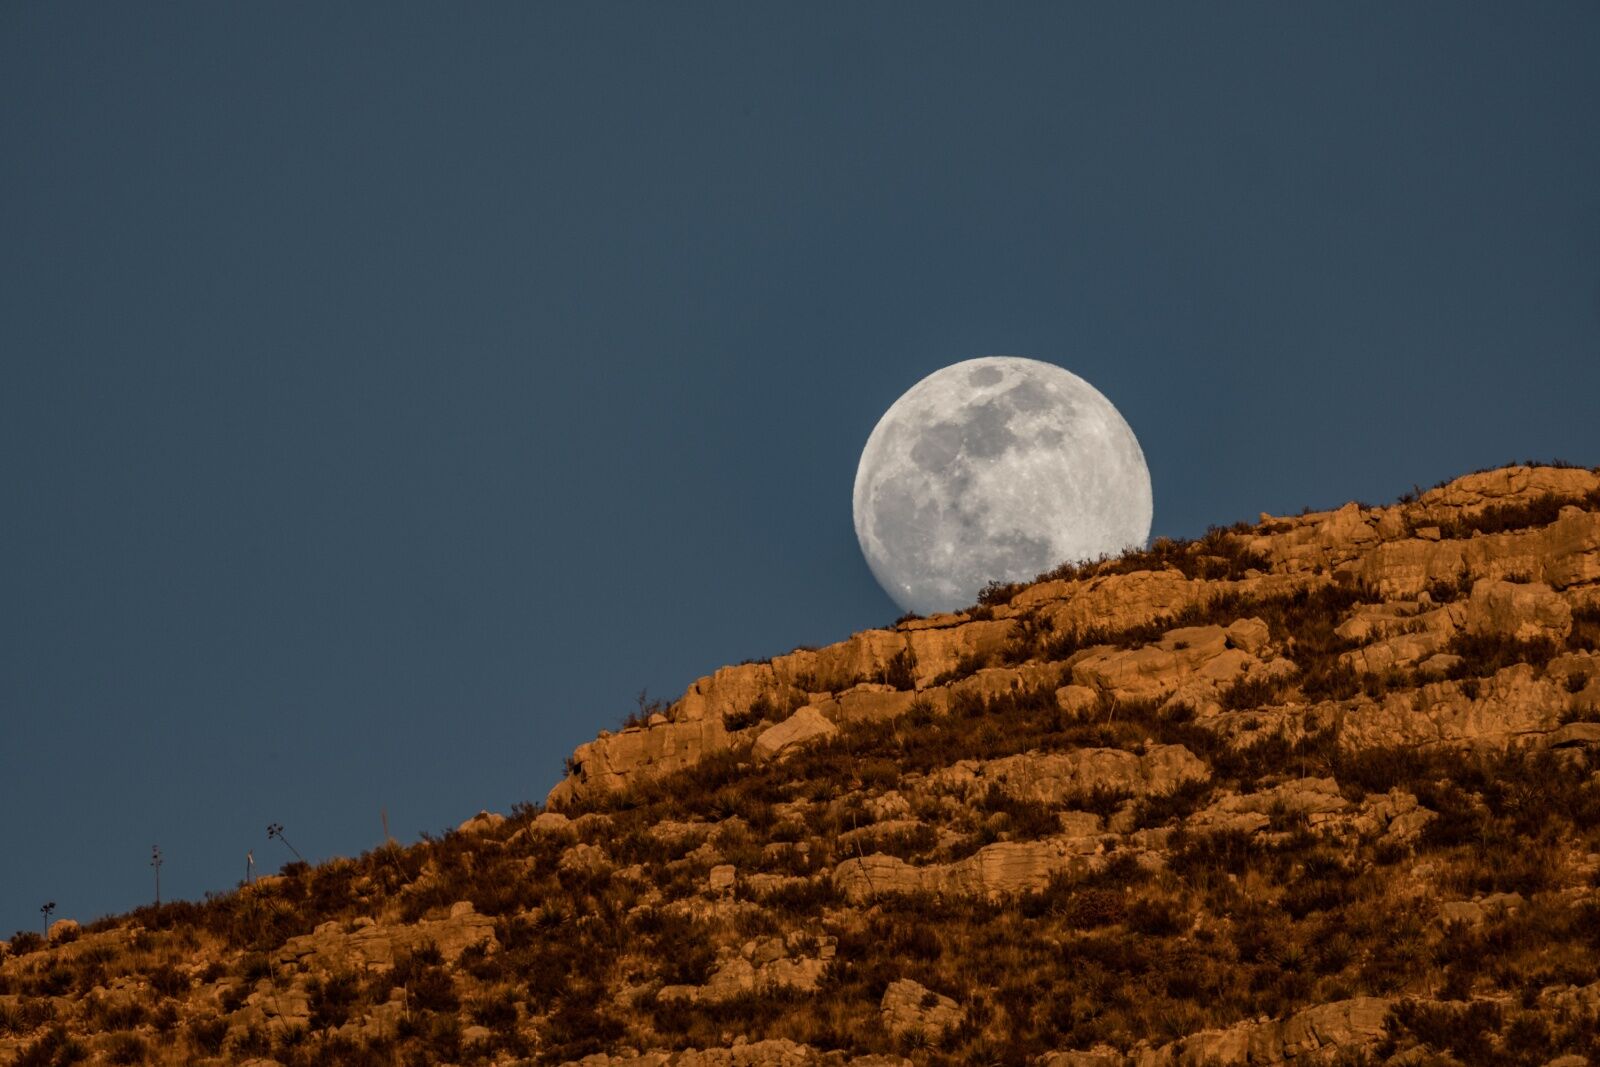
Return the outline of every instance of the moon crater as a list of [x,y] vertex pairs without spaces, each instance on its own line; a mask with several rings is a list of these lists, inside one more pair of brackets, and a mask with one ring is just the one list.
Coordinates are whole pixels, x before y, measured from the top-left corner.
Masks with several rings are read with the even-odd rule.
[[1096,558],[1145,544],[1153,512],[1149,473],[1137,439],[1116,408],[1088,382],[1057,366],[1019,357],[986,357],[955,364],[929,375],[900,397],[879,421],[863,450],[854,487],[854,521],[859,542],[873,573],[893,599],[907,610],[928,613],[970,606],[986,582],[1028,579],[1061,563]]

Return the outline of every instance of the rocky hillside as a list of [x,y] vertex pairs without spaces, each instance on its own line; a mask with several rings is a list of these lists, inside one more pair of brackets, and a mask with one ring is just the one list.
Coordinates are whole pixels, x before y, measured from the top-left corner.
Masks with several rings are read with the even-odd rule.
[[1036,1063],[1056,1067],[1203,1064],[1600,1064],[1600,473],[1572,467],[1512,467],[1468,476],[1394,504],[1271,518],[986,593],[968,613],[903,620],[832,645],[722,669],[578,750],[546,804],[479,816],[440,838],[284,872],[218,896],[13,938],[0,965],[0,1060],[17,1063],[584,1064]]

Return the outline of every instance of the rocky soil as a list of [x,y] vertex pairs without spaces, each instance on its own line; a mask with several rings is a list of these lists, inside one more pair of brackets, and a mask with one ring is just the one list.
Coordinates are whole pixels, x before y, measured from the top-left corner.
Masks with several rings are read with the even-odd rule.
[[547,802],[475,817],[440,838],[306,867],[211,897],[11,938],[0,956],[0,1061],[20,1063],[417,1063],[752,1064],[1031,1063],[1058,1066],[1210,1064],[1600,1064],[1600,472],[1572,467],[1511,467],[1467,476],[1393,505],[1272,517],[986,593],[974,609],[858,633],[839,643],[721,669],[577,750]]

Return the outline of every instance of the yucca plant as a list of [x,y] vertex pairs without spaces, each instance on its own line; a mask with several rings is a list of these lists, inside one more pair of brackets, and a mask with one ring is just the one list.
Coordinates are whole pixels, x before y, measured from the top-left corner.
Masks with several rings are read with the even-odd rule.
[[285,836],[283,824],[273,823],[267,827],[267,836],[271,839],[276,839],[282,841],[300,861],[304,862],[304,858]]

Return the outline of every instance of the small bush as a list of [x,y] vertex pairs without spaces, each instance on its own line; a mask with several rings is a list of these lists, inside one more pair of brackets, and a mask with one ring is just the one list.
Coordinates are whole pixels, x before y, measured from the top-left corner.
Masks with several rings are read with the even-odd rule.
[[188,1035],[191,1043],[197,1051],[209,1055],[216,1055],[220,1053],[228,1031],[228,1022],[219,1016],[203,1016],[190,1021],[188,1028]]
[[1463,659],[1448,675],[1453,679],[1465,679],[1489,676],[1507,667],[1528,662],[1541,669],[1562,649],[1548,637],[1520,640],[1498,632],[1482,633],[1469,633],[1462,630],[1451,639],[1446,651]]
[[179,997],[188,991],[191,983],[189,976],[179,971],[169,963],[163,963],[152,970],[147,978],[157,994],[165,998]]
[[113,1036],[108,1044],[107,1054],[110,1063],[120,1065],[142,1064],[146,1061],[149,1051],[143,1039],[136,1034],[130,1033],[120,1033]]
[[63,1027],[56,1026],[23,1047],[14,1063],[14,1067],[63,1067],[88,1060],[89,1051],[83,1042],[68,1035]]

